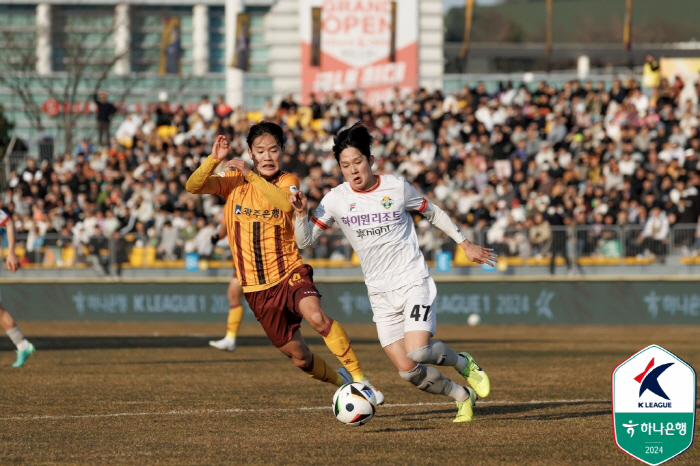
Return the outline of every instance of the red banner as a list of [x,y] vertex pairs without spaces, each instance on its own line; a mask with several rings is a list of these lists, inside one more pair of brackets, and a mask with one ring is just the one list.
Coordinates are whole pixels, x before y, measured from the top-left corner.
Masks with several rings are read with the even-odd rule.
[[[308,104],[312,92],[320,98],[328,92],[337,92],[347,96],[356,89],[364,92],[364,100],[373,105],[389,100],[394,97],[394,88],[404,92],[418,89],[418,0],[402,0],[398,3],[387,0],[302,0],[300,4],[302,48],[302,102]],[[321,11],[320,32],[320,47],[318,33],[313,26],[318,23],[313,13],[319,6]],[[317,57],[311,57],[315,46],[316,51],[320,48],[320,64]]]

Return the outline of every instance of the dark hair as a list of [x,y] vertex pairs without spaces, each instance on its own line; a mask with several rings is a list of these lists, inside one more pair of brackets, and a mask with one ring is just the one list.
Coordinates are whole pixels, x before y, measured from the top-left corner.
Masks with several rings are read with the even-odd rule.
[[369,159],[371,155],[370,148],[373,141],[373,137],[369,133],[366,127],[358,122],[351,127],[339,133],[334,140],[333,152],[337,161],[339,162],[339,158],[344,149],[351,147],[355,148]]
[[282,128],[278,125],[274,123],[265,121],[261,121],[260,123],[253,125],[250,129],[246,140],[248,145],[252,150],[252,146],[256,138],[268,134],[274,137],[280,147],[284,147],[284,134]]

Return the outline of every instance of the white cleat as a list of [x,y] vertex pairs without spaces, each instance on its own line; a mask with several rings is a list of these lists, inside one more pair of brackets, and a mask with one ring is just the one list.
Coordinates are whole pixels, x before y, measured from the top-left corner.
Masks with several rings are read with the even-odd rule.
[[[371,389],[375,395],[377,401],[377,405],[381,405],[384,404],[385,398],[382,392],[378,390],[370,383],[369,379],[365,379],[357,383],[362,383]],[[354,381],[352,376],[346,368],[341,368],[336,371],[341,377],[345,383],[353,383]]]
[[377,405],[383,405],[385,400],[385,398],[382,392],[378,390],[370,383],[368,379],[363,380],[359,383],[362,383],[369,387],[374,393],[377,401]]
[[236,344],[235,339],[231,338],[224,338],[217,341],[210,341],[209,345],[220,350],[228,351],[233,352],[236,348]]

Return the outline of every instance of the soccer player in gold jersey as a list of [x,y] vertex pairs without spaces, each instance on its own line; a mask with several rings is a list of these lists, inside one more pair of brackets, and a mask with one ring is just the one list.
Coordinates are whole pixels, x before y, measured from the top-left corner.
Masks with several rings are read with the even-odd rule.
[[[254,164],[253,170],[241,159],[230,160],[226,166],[237,170],[211,174],[229,155],[229,146],[225,136],[218,136],[213,145],[212,153],[188,179],[186,188],[189,192],[199,194],[217,194],[225,198],[224,216],[236,274],[244,292],[248,304],[273,344],[298,367],[312,378],[338,386],[352,381],[364,383],[373,389],[380,405],[385,397],[371,385],[362,370],[343,327],[325,314],[320,305],[320,294],[313,283],[313,269],[303,263],[295,242],[293,208],[289,201],[290,196],[300,188],[296,176],[280,171],[281,160],[284,149],[282,128],[274,123],[262,122],[251,127],[247,137],[248,153]],[[328,347],[344,366],[335,373],[319,355],[313,354],[300,334],[300,322],[303,317],[323,338]]]

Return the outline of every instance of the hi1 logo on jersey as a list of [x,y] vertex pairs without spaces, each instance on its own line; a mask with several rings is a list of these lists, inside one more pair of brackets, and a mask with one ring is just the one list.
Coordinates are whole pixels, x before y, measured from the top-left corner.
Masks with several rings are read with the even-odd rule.
[[696,387],[696,374],[692,367],[674,354],[657,345],[651,345],[636,353],[616,367],[612,374],[612,406],[614,438],[617,446],[627,454],[649,465],[658,465],[680,454],[689,448],[692,443],[695,425]]

